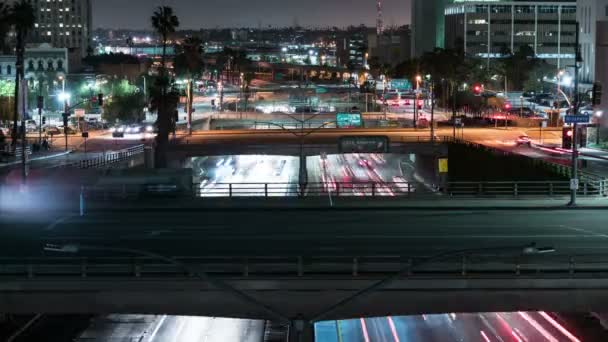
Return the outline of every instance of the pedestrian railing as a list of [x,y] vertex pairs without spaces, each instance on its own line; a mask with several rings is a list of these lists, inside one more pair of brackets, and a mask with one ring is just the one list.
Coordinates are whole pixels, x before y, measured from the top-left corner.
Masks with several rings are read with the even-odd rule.
[[68,167],[85,169],[88,168],[96,168],[104,166],[129,160],[136,156],[143,154],[144,150],[144,145],[139,145],[132,147],[118,151],[106,153],[98,157],[89,159],[82,160],[72,163],[61,166],[63,167]]
[[198,197],[298,197],[307,196],[311,197],[318,196],[353,197],[409,196],[415,192],[415,184],[407,182],[392,182],[388,183],[380,182],[319,182],[302,184],[296,183],[219,183],[208,182],[204,183],[194,184],[194,194]]
[[[349,182],[283,183],[222,183],[206,182],[193,184],[191,189],[177,184],[118,184],[83,187],[86,199],[108,200],[112,199],[145,198],[160,196],[207,198],[288,197],[329,197],[374,198],[378,197],[387,198],[439,198],[443,197],[476,198],[490,197],[501,198],[539,198],[564,197],[570,195],[570,183],[566,181],[528,181],[506,182],[448,182],[443,188],[438,186],[428,186],[412,182]],[[605,181],[581,182],[577,194],[582,197],[608,197],[608,183]]]
[[[446,193],[451,196],[502,197],[543,196],[544,197],[562,196],[566,196],[571,193],[569,181],[520,181],[516,182],[449,182]],[[599,196],[607,196],[607,184],[605,180],[599,181],[583,181],[579,186],[577,193],[580,196],[598,197]]]
[[[377,256],[373,255],[351,256],[271,256],[169,256],[175,263],[168,263],[153,257],[136,256],[126,257],[109,257],[103,256],[83,257],[0,258],[0,279],[25,279],[34,280],[57,279],[150,278],[164,278],[171,279],[192,277],[185,268],[204,270],[207,274],[220,277],[236,277],[240,278],[276,276],[289,277],[361,277],[365,278],[382,277],[396,273],[410,265],[415,265],[425,260],[425,256]],[[578,278],[588,276],[595,277],[608,272],[608,260],[604,257],[589,255],[529,256],[525,258],[493,255],[467,257],[459,256],[438,261],[412,268],[407,276],[411,278],[457,278],[478,277],[501,278],[522,277],[555,278],[559,277]]]

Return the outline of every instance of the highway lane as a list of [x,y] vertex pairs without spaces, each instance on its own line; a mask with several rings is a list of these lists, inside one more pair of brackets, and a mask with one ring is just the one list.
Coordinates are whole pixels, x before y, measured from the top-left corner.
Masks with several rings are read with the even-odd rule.
[[213,342],[261,342],[264,332],[264,321],[254,320],[209,317],[153,315],[126,315],[113,314],[97,317],[91,320],[91,324],[79,334],[75,341],[94,341],[101,342],[124,341],[157,342],[171,342],[175,341],[192,342],[204,341]]
[[532,242],[555,247],[558,254],[589,254],[608,255],[608,229],[605,224],[608,213],[598,210],[474,210],[364,209],[287,209],[257,210],[185,209],[181,210],[156,208],[148,210],[117,210],[93,212],[82,217],[69,216],[58,219],[30,218],[9,215],[1,217],[4,223],[0,229],[0,255],[42,255],[42,244],[74,242],[145,249],[168,255],[222,255],[227,256],[294,255],[348,255],[353,256],[376,255],[427,256],[446,250],[528,244]]
[[210,197],[227,196],[231,191],[230,184],[232,184],[232,195],[237,196],[265,196],[265,183],[277,183],[282,185],[269,186],[269,196],[284,196],[286,192],[295,192],[295,186],[298,182],[299,162],[298,157],[286,156],[240,155],[242,156],[195,157],[190,162],[193,169],[194,180],[202,197]]
[[404,341],[445,342],[457,342],[461,341],[474,342],[534,342],[538,341],[559,342],[579,342],[580,338],[561,323],[558,318],[551,314],[544,312],[523,312],[499,313],[453,313],[413,316],[393,316],[357,319],[341,321],[327,321],[318,323],[315,327],[316,341],[321,342],[353,341],[370,342],[399,342]]
[[[343,194],[362,196],[366,194],[371,195],[372,189],[370,183],[375,183],[375,194],[383,196],[393,196],[403,192],[414,191],[414,186],[410,186],[406,182],[417,182],[414,177],[403,176],[400,165],[402,161],[411,164],[410,155],[380,154],[343,154],[339,155],[328,155],[324,158],[318,157],[308,157],[307,162],[308,178],[311,183],[325,183],[323,191],[335,193],[339,190]],[[356,184],[358,183],[368,183],[368,184]]]
[[145,342],[171,342],[175,341],[194,342],[198,341],[219,342],[257,342],[261,341],[264,333],[264,322],[255,320],[238,319],[207,317],[181,316],[162,316],[151,326],[151,332],[142,340]]

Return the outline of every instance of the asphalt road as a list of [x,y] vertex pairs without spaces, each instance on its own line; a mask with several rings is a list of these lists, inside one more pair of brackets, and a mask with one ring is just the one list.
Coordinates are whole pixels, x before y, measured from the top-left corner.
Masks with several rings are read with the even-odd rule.
[[92,341],[101,342],[124,341],[159,342],[171,342],[175,341],[186,342],[204,341],[213,342],[261,342],[264,331],[264,321],[208,317],[153,315],[113,315],[96,317],[86,329],[80,333],[76,341]]
[[559,318],[544,312],[514,312],[512,313],[484,313],[470,314],[450,313],[438,315],[369,318],[344,321],[330,321],[317,324],[315,331],[317,342],[359,341],[364,342],[393,342],[406,341],[447,342],[451,341],[484,342],[492,341],[509,342],[537,341],[560,342],[576,342],[580,340],[575,333],[570,331],[561,323]]
[[335,255],[358,256],[372,255],[429,256],[441,251],[472,248],[524,245],[532,242],[555,247],[558,254],[597,254],[603,256],[607,254],[608,229],[605,224],[608,214],[605,210],[496,210],[394,209],[294,209],[223,210],[219,209],[158,209],[114,210],[88,213],[84,216],[45,215],[39,218],[34,210],[27,216],[1,215],[0,256],[23,255],[41,256],[44,243],[77,243],[135,248],[157,252],[169,256],[207,255],[224,256],[294,256]]
[[243,155],[239,156],[194,157],[191,162],[195,182],[201,197],[209,197],[226,196],[230,194],[230,184],[232,184],[232,192],[234,196],[265,196],[265,183],[278,183],[283,185],[276,185],[269,187],[270,196],[284,196],[286,192],[292,192],[296,190],[294,184],[298,184],[299,161],[298,157],[288,156]]

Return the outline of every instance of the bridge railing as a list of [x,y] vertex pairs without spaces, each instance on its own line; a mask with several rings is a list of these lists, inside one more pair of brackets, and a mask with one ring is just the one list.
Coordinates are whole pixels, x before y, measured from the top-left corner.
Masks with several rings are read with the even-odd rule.
[[[173,257],[177,264],[168,263],[149,257],[109,257],[98,256],[90,257],[4,258],[0,258],[0,279],[13,278],[39,279],[78,278],[94,279],[107,277],[162,278],[190,277],[183,265],[202,270],[211,275],[227,277],[262,277],[266,276],[301,277],[307,276],[382,277],[393,274],[424,259],[420,257],[413,258],[397,256],[311,256],[197,257]],[[409,272],[408,277],[487,277],[492,278],[526,276],[543,277],[566,275],[573,278],[578,276],[604,274],[608,271],[608,260],[591,255],[540,257],[505,257],[489,256],[457,257],[415,268]]]
[[79,168],[83,169],[90,168],[95,168],[121,162],[127,161],[138,155],[142,155],[144,151],[144,145],[138,145],[129,148],[113,152],[105,153],[104,155],[94,158],[82,160],[72,163],[64,165],[61,167]]
[[[447,188],[447,194],[451,196],[489,196],[502,197],[511,196],[515,197],[528,196],[566,196],[570,194],[570,181],[519,181],[517,182],[449,182]],[[579,186],[577,194],[581,196],[598,197],[603,197],[608,196],[607,182],[603,180],[597,181],[583,181]]]
[[203,183],[194,185],[195,192],[195,196],[200,197],[267,197],[324,196],[338,196],[342,197],[361,196],[373,197],[388,196],[409,196],[415,192],[415,184],[408,182],[392,182],[388,183],[380,182],[319,182],[302,184],[294,183]]
[[[84,193],[86,199],[109,200],[119,198],[123,199],[156,196],[164,196],[210,198],[281,197],[352,197],[439,198],[443,197],[478,198],[539,198],[564,197],[570,195],[570,183],[566,181],[504,181],[502,182],[448,182],[444,188],[427,186],[420,183],[408,182],[321,182],[301,184],[293,182],[289,183],[197,183],[192,185],[192,190],[173,184],[125,184],[93,186],[83,187]],[[580,183],[578,195],[582,197],[608,197],[608,181],[585,181]]]

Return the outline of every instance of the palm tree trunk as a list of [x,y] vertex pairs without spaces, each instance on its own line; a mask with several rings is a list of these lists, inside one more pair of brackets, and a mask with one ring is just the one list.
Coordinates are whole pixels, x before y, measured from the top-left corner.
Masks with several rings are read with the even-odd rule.
[[[24,74],[23,61],[24,57],[23,36],[22,32],[18,31],[17,34],[16,54],[17,52],[16,61],[16,73],[15,80],[14,99],[13,128],[12,137],[14,142],[18,135],[19,104],[19,96],[20,86],[21,80]],[[16,143],[12,144],[16,147]]]
[[160,91],[161,93],[159,101],[157,119],[159,132],[158,133],[156,141],[155,158],[155,168],[167,168],[167,158],[168,140],[169,130],[170,112],[168,114],[166,97],[167,93],[166,89],[167,85],[166,58],[167,39],[166,35],[163,35],[163,46],[160,77],[161,87]]

